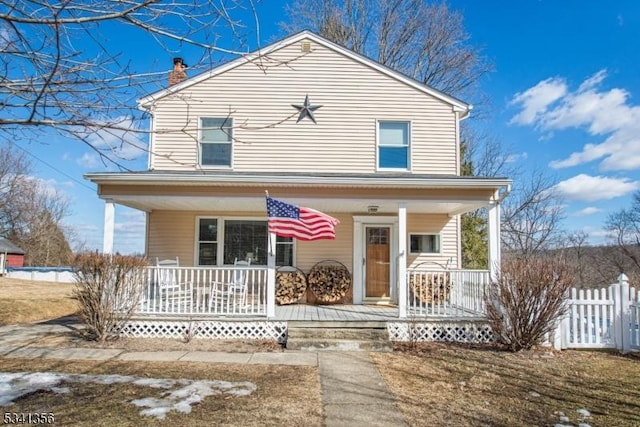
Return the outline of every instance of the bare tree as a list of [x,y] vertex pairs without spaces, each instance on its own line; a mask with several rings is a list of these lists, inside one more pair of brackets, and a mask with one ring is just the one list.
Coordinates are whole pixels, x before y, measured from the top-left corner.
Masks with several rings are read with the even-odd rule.
[[448,94],[469,97],[476,92],[479,79],[493,68],[481,54],[481,50],[469,42],[470,37],[464,28],[462,14],[449,8],[445,2],[430,3],[422,0],[296,0],[287,9],[288,22],[282,24],[284,29],[291,32],[309,28],[329,39]]
[[27,212],[21,208],[28,200],[28,196],[30,192],[30,182],[24,178],[30,173],[30,164],[23,154],[12,151],[10,144],[0,144],[0,236],[7,236],[15,232],[18,225],[23,222],[23,219]]
[[68,213],[68,204],[65,198],[59,191],[45,186],[42,182],[30,175],[31,166],[28,160],[20,153],[13,150],[11,144],[0,144],[0,236],[6,237],[26,251],[25,262],[29,265],[67,265],[71,254],[62,223],[63,219]]
[[630,274],[631,272],[623,270],[624,266],[631,268],[640,274],[640,192],[635,192],[630,208],[622,209],[609,215],[605,227],[611,234],[613,243],[622,257],[618,257],[619,266],[626,274]]
[[[36,0],[8,0],[0,3],[0,137],[11,138],[32,138],[37,129],[51,129],[84,142],[101,155],[103,159],[117,163],[119,157],[125,157],[132,146],[135,150],[145,150],[146,146],[140,137],[146,127],[139,121],[145,117],[136,109],[135,98],[166,85],[167,72],[165,57],[159,64],[143,64],[144,71],[136,69],[133,53],[120,51],[109,44],[112,35],[121,32],[131,37],[159,47],[170,55],[184,47],[196,48],[201,52],[199,60],[190,65],[197,70],[201,67],[209,68],[223,55],[241,52],[246,39],[236,13],[252,13],[252,0],[213,0],[198,2],[184,2],[176,0],[87,0],[80,2],[58,0],[43,2]],[[118,143],[110,143],[101,137],[106,133],[117,137]],[[224,37],[231,42],[222,47],[220,40]]]
[[512,194],[503,202],[502,235],[503,247],[508,251],[514,252],[519,256],[529,256],[553,246],[561,235],[561,222],[564,216],[563,200],[555,189],[555,181],[546,173],[538,170],[523,179],[521,176],[516,178]]

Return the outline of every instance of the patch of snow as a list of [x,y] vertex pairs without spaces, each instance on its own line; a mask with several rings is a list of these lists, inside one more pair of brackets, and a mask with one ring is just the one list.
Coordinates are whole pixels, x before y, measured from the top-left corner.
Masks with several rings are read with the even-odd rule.
[[70,383],[121,384],[128,383],[146,387],[166,389],[161,398],[148,397],[131,401],[134,405],[144,408],[139,413],[144,416],[151,416],[162,419],[172,410],[187,414],[191,412],[192,405],[199,403],[205,398],[212,395],[226,394],[234,396],[247,396],[257,389],[253,383],[247,382],[240,382],[234,383],[225,381],[173,379],[139,378],[130,376],[112,375],[63,374],[47,372],[38,372],[4,373],[0,372],[0,406],[8,406],[16,399],[39,390],[50,391],[57,393],[69,393],[71,389],[67,386],[61,386],[61,382]]
[[136,406],[148,408],[139,412],[143,415],[152,416],[162,419],[172,410],[187,414],[191,412],[192,405],[199,403],[205,398],[212,395],[227,394],[238,396],[243,396],[248,395],[256,390],[256,386],[249,382],[243,382],[233,383],[224,381],[206,380],[191,381],[183,387],[163,393],[162,398],[155,398],[151,397],[132,401]]
[[580,416],[584,418],[588,418],[591,416],[590,412],[586,409],[584,408],[580,408],[582,409],[577,409],[576,411]]
[[564,416],[560,416],[559,419],[562,422],[570,422],[570,418],[566,416],[562,415]]
[[541,396],[540,394],[534,391],[531,391],[530,394],[532,397],[536,397],[536,398]]
[[578,427],[592,427],[589,424],[585,423],[580,423],[579,422]]
[[568,425],[566,424],[555,424],[554,427],[573,427],[573,425],[569,424]]

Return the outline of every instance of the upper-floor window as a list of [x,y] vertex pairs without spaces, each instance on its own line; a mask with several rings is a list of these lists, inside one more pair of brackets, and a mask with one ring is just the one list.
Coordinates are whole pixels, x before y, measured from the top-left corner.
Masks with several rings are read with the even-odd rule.
[[386,169],[409,170],[410,126],[409,122],[393,121],[378,121],[378,169]]
[[202,166],[225,167],[231,167],[232,145],[232,119],[228,117],[226,118],[200,118],[200,163]]

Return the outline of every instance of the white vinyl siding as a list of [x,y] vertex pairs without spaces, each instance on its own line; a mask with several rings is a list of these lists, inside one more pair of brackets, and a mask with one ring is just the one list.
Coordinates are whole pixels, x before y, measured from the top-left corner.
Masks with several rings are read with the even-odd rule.
[[[310,54],[301,54],[299,42],[285,47],[251,63],[244,64],[161,99],[154,105],[154,117],[157,133],[154,139],[155,158],[152,163],[157,170],[193,170],[199,168],[197,134],[190,134],[188,129],[197,127],[199,117],[233,117],[233,170],[239,172],[296,172],[373,173],[377,172],[376,119],[388,121],[406,121],[411,123],[411,173],[456,174],[455,116],[450,105],[341,54],[312,42]],[[314,111],[317,124],[306,118],[296,123],[298,115],[292,104],[302,104],[307,94],[312,105],[323,106]]]
[[[198,218],[217,219],[218,228],[222,227],[221,219],[240,219],[259,218],[262,213],[256,212],[226,212],[208,213],[193,211],[154,211],[149,214],[148,258],[152,260],[158,259],[174,259],[178,256],[181,265],[188,266],[197,265],[197,247],[194,252],[194,242],[198,241]],[[296,241],[294,245],[294,265],[306,272],[319,261],[333,259],[345,264],[351,273],[353,269],[353,228],[352,213],[325,212],[340,220],[335,240]],[[407,234],[440,234],[440,254],[410,254],[408,258],[408,267],[414,267],[423,262],[433,266],[436,263],[456,268],[458,260],[458,246],[457,241],[458,227],[456,219],[442,214],[407,214]],[[218,241],[222,238],[219,233],[216,237]]]
[[[458,268],[458,222],[456,217],[450,217],[445,214],[407,214],[407,230],[409,238],[407,242],[409,255],[408,258],[408,267],[415,267],[420,266],[428,268],[437,268],[447,266],[450,268]],[[410,235],[431,234],[439,236],[439,253],[411,253],[410,240]]]

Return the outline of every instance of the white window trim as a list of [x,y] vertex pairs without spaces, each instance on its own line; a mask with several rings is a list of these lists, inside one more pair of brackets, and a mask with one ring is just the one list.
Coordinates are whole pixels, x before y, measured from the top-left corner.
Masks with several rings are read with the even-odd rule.
[[[409,232],[407,241],[408,251],[409,255],[430,256],[442,256],[442,239],[440,233],[418,232]],[[411,251],[411,236],[415,235],[419,235],[436,236],[438,245],[438,252],[415,252]]]
[[[197,149],[198,163],[199,168],[204,169],[227,169],[225,170],[233,169],[234,159],[234,149],[235,135],[234,121],[233,117],[225,116],[226,117],[207,115],[198,117],[198,145]],[[228,166],[222,165],[206,165],[202,164],[202,144],[210,143],[213,144],[223,144],[223,142],[202,142],[202,132],[203,128],[202,123],[202,119],[210,119],[227,119],[231,121],[230,130],[230,141],[228,142],[231,146],[230,159],[230,163]]]
[[199,257],[199,245],[201,241],[199,233],[200,231],[200,223],[201,219],[213,219],[217,220],[217,225],[218,231],[216,243],[216,265],[219,265],[220,255],[220,240],[221,236],[220,231],[220,225],[221,221],[219,217],[215,216],[197,216],[196,219],[194,229],[195,227],[194,240],[194,266],[203,267],[212,267],[215,265],[201,265]]
[[397,302],[397,283],[398,279],[397,274],[397,262],[392,261],[398,259],[399,252],[398,247],[398,218],[395,216],[356,216],[351,217],[353,218],[353,290],[354,304],[362,304],[366,301],[365,294],[364,278],[365,276],[365,265],[363,261],[366,249],[365,240],[366,237],[364,231],[366,227],[387,226],[391,228],[390,240],[391,246],[391,274],[390,299]]
[[[375,161],[376,171],[391,172],[411,172],[412,164],[412,120],[388,119],[377,119],[375,122],[376,147],[375,152]],[[380,168],[380,123],[382,122],[389,122],[408,123],[408,135],[407,158],[407,168]]]
[[[202,216],[196,216],[195,225],[194,252],[194,265],[197,267],[220,267],[229,266],[233,264],[223,264],[224,255],[225,221],[261,221],[268,223],[268,217],[253,217],[243,216],[239,217],[235,216],[210,216],[204,215]],[[216,260],[217,262],[215,266],[200,265],[199,254],[199,227],[201,219],[216,219],[217,221],[218,232],[217,239],[217,251]],[[297,240],[293,239],[292,249],[293,253],[293,266],[295,266],[297,261]],[[267,240],[268,240],[269,233],[267,233]],[[267,244],[267,250],[269,250],[268,245],[268,241]],[[263,264],[255,264],[261,266]]]

